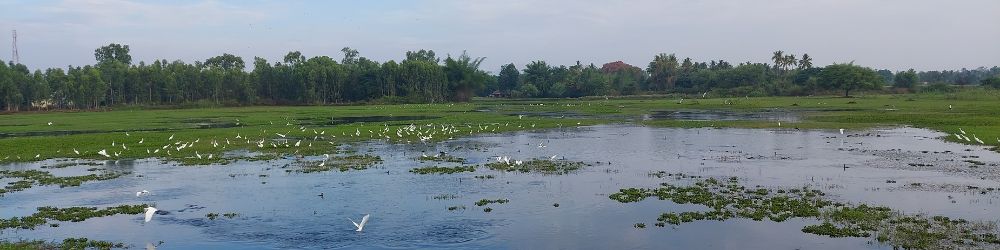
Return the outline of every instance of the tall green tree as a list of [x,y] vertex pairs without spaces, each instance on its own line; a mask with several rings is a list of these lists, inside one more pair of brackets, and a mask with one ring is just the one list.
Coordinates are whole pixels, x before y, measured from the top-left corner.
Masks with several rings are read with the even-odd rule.
[[915,86],[918,81],[918,77],[914,69],[909,69],[909,70],[896,73],[894,77],[894,82],[893,87],[898,88],[902,88],[911,89]]
[[498,80],[499,90],[503,92],[509,92],[517,87],[520,80],[520,73],[514,64],[510,63],[502,66],[500,72],[498,76]]
[[876,73],[873,69],[850,64],[833,64],[824,68],[819,75],[820,84],[829,89],[836,89],[843,90],[845,98],[850,96],[850,91],[854,90],[871,89],[879,89],[884,79]]

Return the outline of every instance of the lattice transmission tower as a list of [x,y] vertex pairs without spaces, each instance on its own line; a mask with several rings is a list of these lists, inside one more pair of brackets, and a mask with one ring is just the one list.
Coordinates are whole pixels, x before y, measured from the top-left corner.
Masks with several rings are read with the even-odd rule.
[[17,33],[15,28],[14,30],[12,30],[12,52],[11,60],[16,64],[20,63],[19,62],[19,54],[17,44]]

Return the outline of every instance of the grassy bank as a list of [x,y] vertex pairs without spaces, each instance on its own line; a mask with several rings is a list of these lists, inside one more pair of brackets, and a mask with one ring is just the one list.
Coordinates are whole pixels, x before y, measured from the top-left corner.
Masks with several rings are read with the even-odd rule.
[[[971,90],[946,94],[880,95],[851,98],[833,97],[789,97],[678,99],[558,99],[512,100],[481,99],[470,103],[381,105],[360,106],[248,107],[163,110],[130,110],[99,112],[61,112],[0,115],[0,162],[20,162],[56,158],[78,158],[115,160],[153,157],[190,164],[223,163],[241,158],[222,155],[225,152],[242,149],[274,155],[288,154],[315,155],[335,152],[337,146],[345,143],[375,139],[406,143],[437,141],[474,134],[613,123],[636,123],[650,126],[673,127],[722,127],[810,129],[859,129],[883,126],[908,125],[953,133],[964,130],[970,138],[979,137],[986,145],[997,146],[1000,131],[1000,92]],[[729,120],[725,121],[650,119],[642,119],[643,115],[679,110],[720,111],[740,113],[772,111],[793,113],[798,119],[779,123],[773,120]],[[977,144],[950,136],[946,140]],[[98,154],[103,149],[109,156]]]

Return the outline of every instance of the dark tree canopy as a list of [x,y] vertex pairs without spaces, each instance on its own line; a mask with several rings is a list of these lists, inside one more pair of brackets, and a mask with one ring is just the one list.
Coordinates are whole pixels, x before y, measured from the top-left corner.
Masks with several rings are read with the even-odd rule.
[[130,50],[128,45],[122,45],[113,43],[106,46],[103,46],[95,50],[95,58],[99,64],[103,64],[111,62],[117,62],[122,63],[127,65],[132,63],[132,59],[129,53]]
[[821,84],[831,89],[840,89],[844,91],[844,97],[849,96],[851,90],[870,89],[875,89],[880,88],[884,80],[876,71],[869,68],[858,66],[851,64],[833,64],[826,67],[819,75]]
[[927,90],[953,90],[946,84],[979,84],[1000,88],[1000,67],[920,72],[910,70],[896,73],[886,70],[875,70],[851,64],[837,64],[814,68],[810,55],[804,53],[799,59],[792,53],[776,50],[768,63],[747,62],[735,64],[721,60],[703,62],[666,53],[656,54],[644,69],[619,61],[606,63],[599,67],[594,64],[553,65],[541,60],[531,62],[520,70],[513,64],[502,65],[495,76],[480,67],[486,58],[473,57],[466,53],[441,60],[433,50],[408,51],[403,60],[378,62],[362,56],[357,50],[346,47],[341,50],[343,56],[307,56],[298,51],[290,51],[276,63],[255,56],[248,68],[242,57],[230,54],[215,56],[193,64],[180,61],[157,60],[133,64],[128,45],[111,44],[95,49],[96,64],[30,71],[24,64],[0,63],[0,109],[8,111],[44,109],[91,109],[127,105],[315,105],[364,102],[413,103],[467,101],[477,95],[486,96],[498,90],[505,95],[517,97],[544,97],[551,98],[614,95],[677,93],[701,96],[709,91],[714,96],[806,95],[839,92],[847,95],[856,90],[880,90],[883,82],[890,82],[897,88],[921,88]]

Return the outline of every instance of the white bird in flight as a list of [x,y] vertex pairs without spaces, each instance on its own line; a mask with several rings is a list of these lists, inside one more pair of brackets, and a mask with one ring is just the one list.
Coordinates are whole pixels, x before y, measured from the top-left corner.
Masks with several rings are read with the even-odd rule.
[[366,214],[361,220],[360,224],[356,222],[355,223],[352,219],[348,218],[357,229],[356,230],[357,232],[361,232],[362,231],[370,216],[370,214]]
[[154,207],[148,207],[143,210],[145,210],[144,219],[145,222],[150,222],[152,218],[152,216],[159,210]]
[[136,192],[136,197],[140,197],[142,195],[148,195],[149,193],[149,191],[145,190],[141,190],[143,191]]

